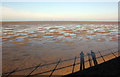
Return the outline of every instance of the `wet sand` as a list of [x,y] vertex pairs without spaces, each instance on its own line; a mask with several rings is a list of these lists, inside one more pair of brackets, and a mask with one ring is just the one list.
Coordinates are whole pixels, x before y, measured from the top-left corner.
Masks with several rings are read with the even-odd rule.
[[[2,36],[0,36],[0,37],[2,40],[0,43],[2,43],[3,65],[3,73],[6,72],[8,72],[12,70],[17,68],[20,69],[32,66],[34,66],[41,63],[42,64],[44,64],[57,61],[61,58],[62,60],[66,59],[73,58],[76,56],[79,56],[79,54],[82,50],[85,53],[90,52],[90,50],[93,50],[95,52],[99,50],[101,51],[107,49],[111,48],[118,47],[118,35],[119,37],[118,30],[118,26],[116,22],[70,22],[52,22],[48,21],[50,22],[3,22],[2,27],[3,33],[2,31]],[[54,65],[53,65],[49,67],[42,68],[34,72],[35,73],[46,70],[51,69],[53,69]],[[66,73],[60,73],[60,71],[59,70],[59,75],[60,75],[72,72],[68,70],[69,68],[63,71]],[[24,70],[23,72],[17,73],[15,74],[19,75],[23,75],[28,73],[30,71],[25,72]],[[74,62],[68,62],[60,65],[64,66],[62,65],[67,65],[72,63]],[[58,74],[58,72],[57,72],[53,74]],[[46,73],[45,75],[48,74],[50,73]],[[109,52],[111,51],[106,51]]]

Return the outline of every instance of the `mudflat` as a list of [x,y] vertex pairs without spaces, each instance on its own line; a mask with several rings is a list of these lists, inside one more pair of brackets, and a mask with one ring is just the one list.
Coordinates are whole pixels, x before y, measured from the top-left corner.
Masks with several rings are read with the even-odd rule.
[[[119,37],[118,30],[118,26],[117,22],[99,22],[91,21],[93,22],[87,21],[61,21],[25,21],[17,22],[19,21],[15,22],[2,22],[2,36],[0,36],[0,37],[2,40],[0,43],[2,43],[3,59],[3,73],[11,71],[16,68],[20,69],[37,65],[38,64],[44,64],[57,61],[61,58],[62,60],[66,59],[73,58],[80,55],[78,54],[82,51],[85,53],[91,52],[89,51],[92,50],[95,52],[99,50],[100,51],[105,50],[111,48],[118,47],[118,35]],[[52,66],[42,68],[35,71],[34,73],[36,73],[44,71],[49,69],[53,69],[54,65],[50,65]],[[60,70],[65,72],[60,72],[62,73],[58,72],[60,71],[53,73],[57,75],[60,74],[60,75],[69,73],[72,72],[68,70],[72,68],[67,68],[66,70]],[[17,73],[14,74],[18,75],[22,75],[27,74],[30,70],[29,71],[25,71]],[[72,63],[74,62],[66,62],[66,63],[59,65],[62,66],[67,65]],[[79,68],[76,68],[76,72],[78,69]],[[50,73],[46,73],[45,75],[49,74]],[[113,57],[111,56],[109,59],[110,59]],[[107,51],[105,52],[110,52],[111,51]],[[103,52],[104,55],[106,53],[104,52]],[[107,59],[109,58],[108,57],[106,58]]]

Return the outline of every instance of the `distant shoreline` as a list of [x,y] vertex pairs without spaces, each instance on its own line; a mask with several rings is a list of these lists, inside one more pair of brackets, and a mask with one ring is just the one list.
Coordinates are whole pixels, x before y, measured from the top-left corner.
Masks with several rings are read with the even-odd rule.
[[67,23],[118,23],[118,21],[0,21],[2,23],[24,23],[33,22],[37,22],[48,23],[46,22],[51,23],[64,23],[62,22]]

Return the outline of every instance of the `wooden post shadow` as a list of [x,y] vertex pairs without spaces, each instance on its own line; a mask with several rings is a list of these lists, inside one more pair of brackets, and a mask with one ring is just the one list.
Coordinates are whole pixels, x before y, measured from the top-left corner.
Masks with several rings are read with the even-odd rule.
[[75,65],[77,56],[76,58],[76,55],[74,61],[73,66],[72,73],[74,73]]
[[91,50],[91,55],[95,66],[96,65],[98,64],[98,63],[96,59],[96,57],[95,53]]
[[104,62],[105,62],[105,60],[100,51],[98,51]]
[[61,61],[61,58],[56,64],[54,68],[49,76],[50,77],[52,76],[53,72],[54,72]]
[[82,51],[80,54],[80,70],[84,70],[85,68],[84,57],[84,53]]

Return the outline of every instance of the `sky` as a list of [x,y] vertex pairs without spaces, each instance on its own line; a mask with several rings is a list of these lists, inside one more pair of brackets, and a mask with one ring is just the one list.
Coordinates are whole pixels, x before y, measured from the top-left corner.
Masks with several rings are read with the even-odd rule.
[[5,21],[117,21],[118,17],[118,3],[116,2],[3,2],[1,6],[0,7],[2,7],[2,20]]
[[119,0],[1,0],[1,2],[119,2]]

